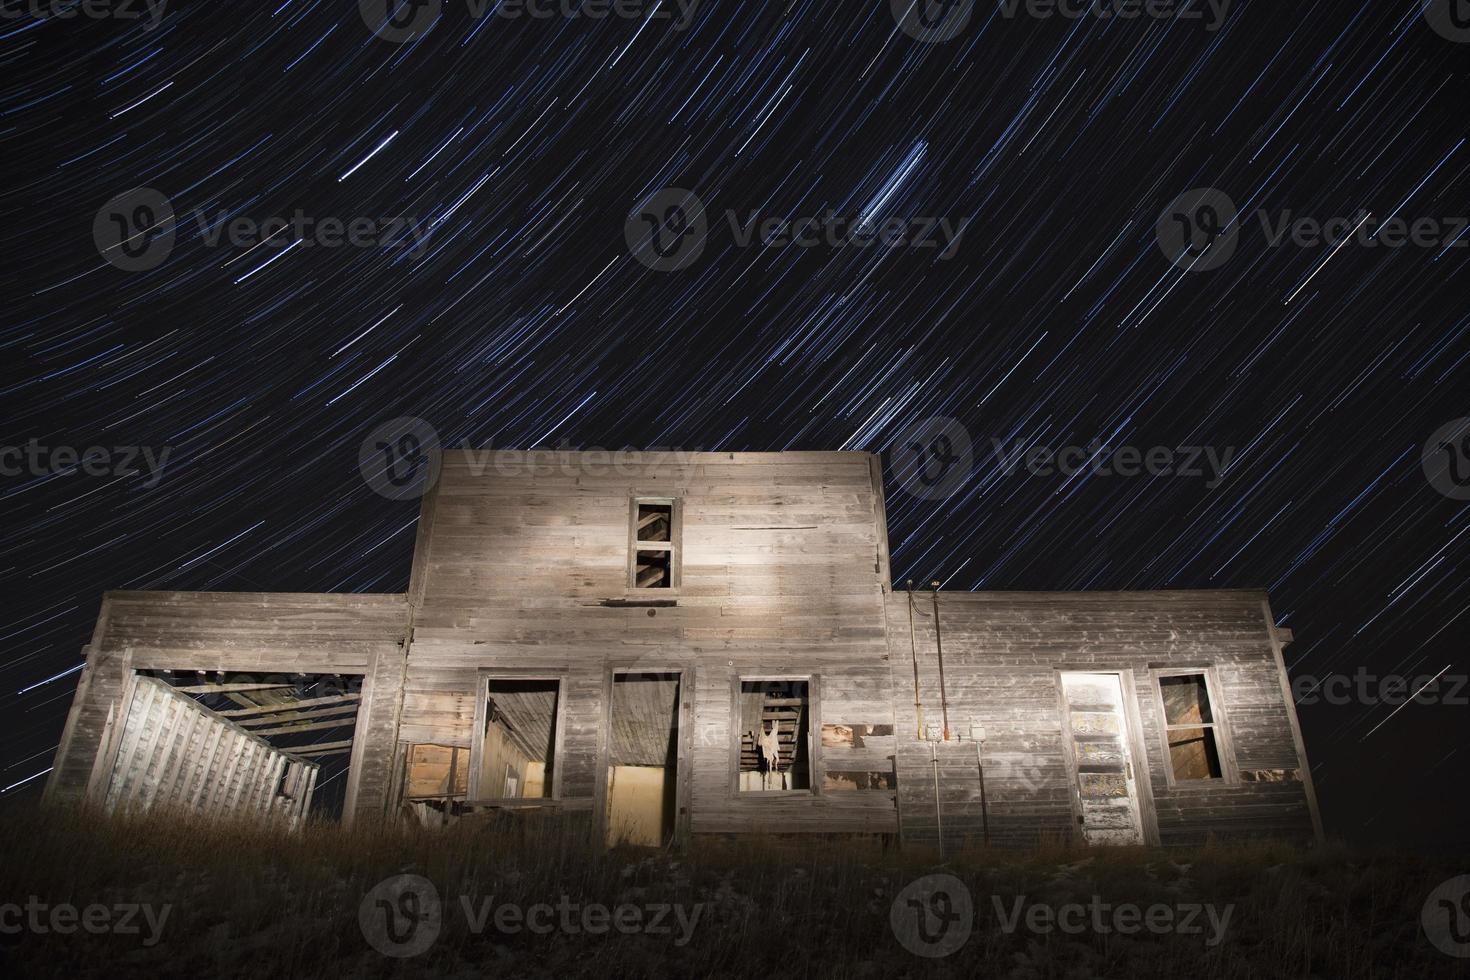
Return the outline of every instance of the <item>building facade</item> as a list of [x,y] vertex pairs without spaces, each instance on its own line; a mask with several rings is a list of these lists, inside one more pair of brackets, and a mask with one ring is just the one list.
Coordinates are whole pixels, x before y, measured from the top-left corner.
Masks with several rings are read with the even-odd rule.
[[[746,833],[891,835],[914,844],[1030,846],[1045,840],[1180,845],[1250,837],[1310,841],[1322,832],[1281,651],[1291,634],[1276,627],[1264,592],[955,593],[891,584],[882,474],[877,456],[835,452],[610,454],[535,452],[445,455],[423,504],[407,593],[394,595],[111,593],[106,596],[48,786],[48,800],[240,809],[228,775],[251,764],[198,741],[211,727],[188,715],[153,721],[135,711],[142,678],[162,679],[194,699],[199,711],[262,736],[292,763],[346,763],[344,815],[350,820],[459,815],[485,809],[563,813],[608,840],[657,845],[694,835]],[[301,796],[283,785],[250,798],[249,809],[300,811]]]

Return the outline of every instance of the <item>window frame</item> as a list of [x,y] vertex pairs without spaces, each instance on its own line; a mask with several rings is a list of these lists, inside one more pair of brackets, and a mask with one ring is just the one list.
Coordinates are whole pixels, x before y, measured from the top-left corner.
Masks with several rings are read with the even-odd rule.
[[[682,526],[683,508],[681,499],[672,495],[638,494],[630,498],[628,512],[628,549],[625,587],[630,595],[642,597],[677,596],[682,580]],[[666,542],[648,542],[638,540],[638,513],[640,504],[668,504],[670,508],[670,540]],[[637,582],[637,556],[639,551],[668,551],[670,556],[669,586],[665,587],[638,587]]]
[[[1152,685],[1157,704],[1164,773],[1170,788],[1184,791],[1207,790],[1224,785],[1235,785],[1240,782],[1230,727],[1214,665],[1206,666],[1175,666],[1151,669]],[[1194,779],[1179,779],[1175,776],[1171,749],[1169,744],[1171,731],[1206,728],[1214,734],[1216,751],[1219,758],[1221,774],[1218,778]],[[1212,721],[1208,723],[1171,726],[1168,720],[1162,682],[1166,678],[1203,676]]]
[[[482,668],[477,671],[476,700],[470,746],[470,770],[466,798],[467,805],[486,805],[526,807],[558,805],[562,803],[562,774],[565,737],[566,709],[565,697],[568,687],[568,673],[530,669],[520,670],[505,668]],[[532,798],[523,797],[481,796],[481,772],[484,761],[484,734],[489,693],[488,686],[493,681],[532,681],[553,682],[557,684],[556,713],[553,737],[553,760],[550,795]]]
[[[821,774],[820,739],[817,734],[820,730],[820,702],[819,697],[820,675],[816,673],[796,674],[753,673],[737,673],[731,678],[729,742],[730,746],[730,774],[728,785],[729,797],[734,800],[755,799],[811,798],[821,796]],[[807,684],[807,702],[808,714],[807,731],[808,775],[809,787],[805,789],[741,791],[740,786],[740,757],[743,733],[739,731],[741,687],[744,683],[803,682]]]

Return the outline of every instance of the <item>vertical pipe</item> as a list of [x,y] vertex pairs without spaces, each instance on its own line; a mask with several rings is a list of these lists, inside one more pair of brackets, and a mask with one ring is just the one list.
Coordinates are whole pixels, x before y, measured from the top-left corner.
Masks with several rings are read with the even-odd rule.
[[911,647],[911,654],[914,683],[914,692],[917,726],[917,737],[922,740],[925,736],[922,704],[920,694],[920,683],[917,657],[914,618],[913,580],[909,578],[907,582],[908,592],[908,605]]
[[984,773],[982,740],[976,737],[975,741],[977,752],[977,767],[979,778],[980,799],[982,814],[982,831],[984,844],[988,847],[990,843],[990,836],[988,820],[988,805]]
[[943,737],[945,741],[950,740],[951,736],[948,717],[948,707],[943,658],[939,608],[937,599],[941,582],[936,580],[931,583],[933,590],[932,596],[935,624],[934,622],[943,725]]
[[931,747],[935,800],[935,811],[939,852],[941,863],[945,858],[943,834],[942,810],[940,790],[938,742],[931,740],[929,743]]

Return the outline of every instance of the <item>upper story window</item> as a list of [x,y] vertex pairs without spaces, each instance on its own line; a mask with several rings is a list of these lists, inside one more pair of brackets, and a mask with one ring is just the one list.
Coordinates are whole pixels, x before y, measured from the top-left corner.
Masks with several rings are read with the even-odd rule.
[[678,586],[680,577],[681,509],[679,501],[672,498],[649,498],[634,498],[631,508],[629,586],[635,589],[673,589]]

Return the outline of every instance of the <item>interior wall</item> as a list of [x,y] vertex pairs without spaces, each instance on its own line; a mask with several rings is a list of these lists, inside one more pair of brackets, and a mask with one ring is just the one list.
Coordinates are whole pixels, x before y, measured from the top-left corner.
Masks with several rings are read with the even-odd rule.
[[[511,739],[505,727],[497,721],[488,722],[482,750],[479,795],[481,799],[518,798],[532,798],[545,796],[544,774],[545,766],[543,762],[535,761]],[[515,792],[507,792],[506,781],[507,766],[514,770],[516,785]],[[531,770],[533,765],[537,768],[534,775]]]

